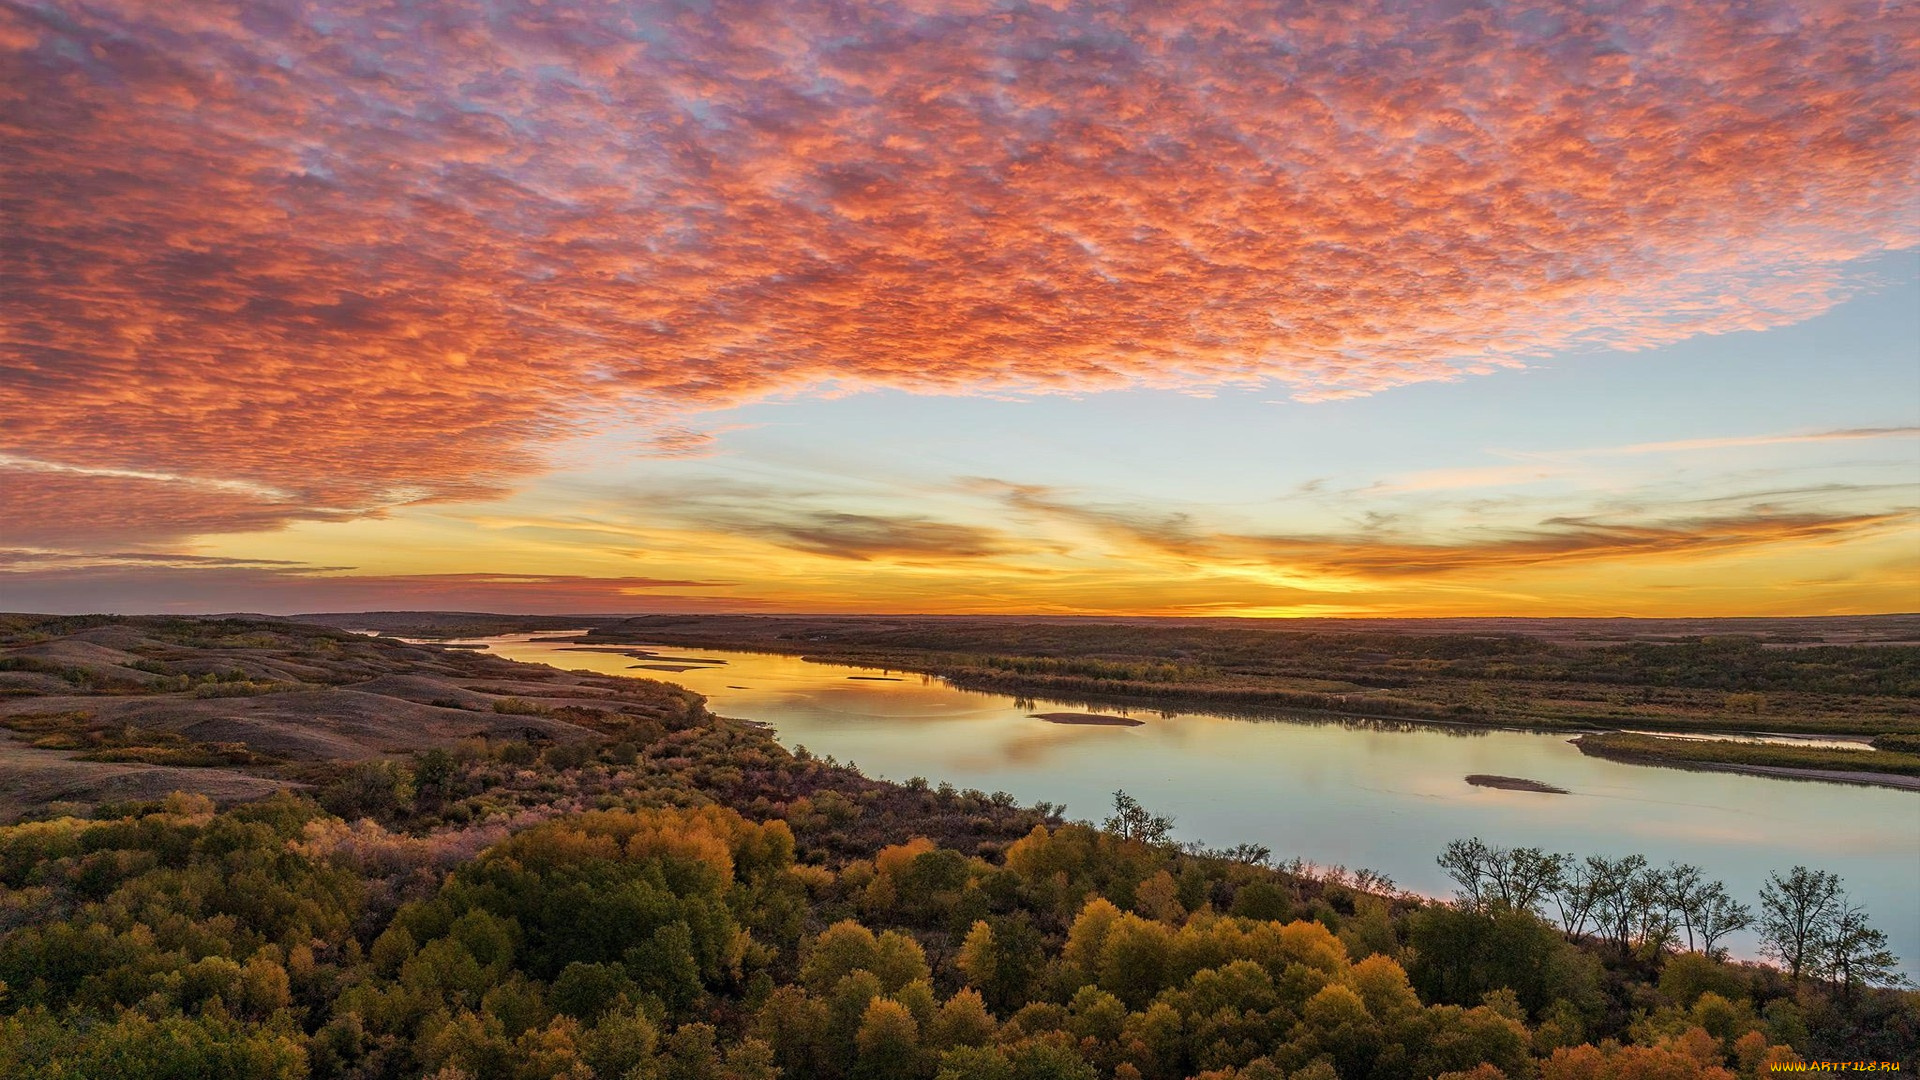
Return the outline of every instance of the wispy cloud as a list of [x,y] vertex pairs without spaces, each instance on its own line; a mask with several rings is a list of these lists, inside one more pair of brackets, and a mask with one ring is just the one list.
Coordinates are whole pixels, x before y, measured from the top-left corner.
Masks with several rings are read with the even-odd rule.
[[1439,544],[1383,537],[1233,537],[1222,547],[1281,562],[1318,574],[1377,579],[1439,577],[1469,573],[1510,572],[1546,566],[1596,562],[1681,561],[1789,544],[1801,546],[1841,543],[1899,528],[1911,528],[1917,519],[1913,511],[1833,516],[1813,514],[1739,515],[1634,523],[1578,518],[1553,518],[1528,531],[1491,531]]
[[1002,554],[1012,549],[1004,536],[991,529],[931,520],[920,516],[859,514],[836,511],[802,511],[785,514],[736,515],[718,524],[765,538],[791,549],[838,558],[864,560],[880,557],[962,559]]
[[1012,483],[990,478],[969,478],[961,482],[968,489],[1000,500],[1011,510],[1031,517],[1069,522],[1106,537],[1145,544],[1173,554],[1201,552],[1204,541],[1202,532],[1190,513],[1179,510],[1164,510],[1123,503],[1089,503],[1067,492],[1045,485]]
[[1387,495],[1511,487],[1592,477],[1597,467],[1596,459],[1677,454],[1760,447],[1920,438],[1920,427],[1873,427],[1804,432],[1702,438],[1647,442],[1605,447],[1542,451],[1490,450],[1490,454],[1519,460],[1512,464],[1439,468],[1398,474],[1359,489],[1363,495]]
[[1675,453],[1789,444],[1839,442],[1920,437],[1920,427],[1874,427],[1829,430],[1825,431],[1693,439],[1643,443],[1583,451],[1587,455],[1630,455],[1664,453]]
[[1472,467],[1426,470],[1401,475],[1390,480],[1383,480],[1366,488],[1368,492],[1380,494],[1504,487],[1536,483],[1566,476],[1568,469],[1544,464],[1521,464],[1515,465]]
[[[9,204],[0,451],[59,466],[12,469],[4,482],[32,516],[19,542],[153,541],[434,500],[488,498],[540,469],[557,439],[631,419],[684,428],[687,413],[811,387],[992,394],[1276,381],[1321,401],[1482,372],[1555,349],[1652,346],[1696,335],[1784,325],[1825,310],[1858,286],[1857,260],[1920,241],[1911,210],[1920,128],[1898,120],[1920,94],[1920,71],[1891,43],[1912,37],[1912,14],[1837,0],[1446,6],[1361,1],[1321,6],[1187,0],[1148,5],[849,6],[839,0],[451,4],[26,0],[0,9],[0,111],[6,118],[0,190]],[[698,436],[666,431],[659,452],[699,453]]]
[[[1376,527],[1352,532],[1293,535],[1240,531],[1228,526],[1208,526],[1189,515],[1082,503],[1069,493],[1033,485],[998,484],[998,495],[1010,509],[1089,527],[1106,538],[1137,550],[1218,568],[1261,566],[1282,570],[1333,589],[1340,582],[1519,572],[1544,566],[1602,562],[1679,561],[1785,545],[1814,546],[1848,542],[1915,526],[1920,512],[1906,507],[1873,512],[1793,511],[1753,507],[1715,514],[1662,516],[1655,507],[1630,517],[1608,518],[1590,514],[1552,516],[1529,527],[1426,527],[1416,531],[1402,527],[1391,515],[1376,520]],[[994,491],[996,482],[980,481],[982,490]]]
[[314,566],[289,560],[241,558],[165,552],[114,552],[96,553],[22,549],[0,549],[0,567],[12,570],[90,567],[161,567],[181,569],[228,568],[264,569],[305,574],[346,572],[356,568],[348,566]]
[[220,493],[248,496],[264,501],[276,502],[289,500],[291,496],[286,491],[245,480],[233,480],[197,475],[174,474],[126,468],[77,466],[0,453],[0,474],[8,472],[41,473],[65,476],[95,477],[117,480],[137,480],[163,484],[178,484]]
[[120,613],[246,611],[280,614],[327,610],[462,610],[566,614],[627,613],[643,611],[751,610],[764,605],[759,599],[738,594],[728,582],[578,575],[479,573],[433,574],[340,574],[342,568],[247,565],[242,561],[198,560],[190,556],[87,557],[68,561],[25,560],[25,568],[0,570],[0,590],[13,610]]

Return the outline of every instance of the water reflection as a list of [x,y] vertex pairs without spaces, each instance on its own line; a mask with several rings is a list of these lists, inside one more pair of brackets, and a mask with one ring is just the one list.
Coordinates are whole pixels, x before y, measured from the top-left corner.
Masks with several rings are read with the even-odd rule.
[[[917,775],[985,791],[1005,790],[1026,802],[1065,802],[1074,817],[1094,819],[1107,813],[1113,790],[1125,788],[1156,812],[1174,816],[1180,839],[1266,845],[1279,857],[1380,870],[1418,893],[1445,894],[1449,885],[1432,860],[1449,840],[1476,835],[1503,846],[1532,845],[1578,855],[1644,853],[1653,863],[1697,863],[1751,904],[1768,872],[1802,864],[1838,872],[1917,976],[1920,966],[1920,797],[1911,792],[1637,766],[1581,755],[1566,733],[1510,730],[1245,707],[1198,713],[1082,698],[1028,698],[960,689],[928,676],[805,662],[798,657],[659,647],[659,655],[719,661],[672,673],[631,669],[633,647],[584,651],[521,637],[490,641],[496,652],[515,659],[674,682],[708,696],[715,712],[770,723],[783,743],[858,762],[866,773],[900,781]],[[1116,713],[1144,721],[1136,727],[1047,723],[1030,714],[1068,709]],[[1468,785],[1470,773],[1522,777],[1568,790],[1564,795]],[[889,673],[900,682],[849,678]]]

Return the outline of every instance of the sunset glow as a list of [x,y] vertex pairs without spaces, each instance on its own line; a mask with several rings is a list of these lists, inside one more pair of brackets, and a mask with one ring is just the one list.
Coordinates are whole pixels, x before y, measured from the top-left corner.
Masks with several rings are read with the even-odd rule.
[[707,610],[1226,615],[1784,615],[1913,611],[1920,596],[1920,14],[1871,2],[1441,4],[1172,2],[613,3],[27,3],[0,8],[0,188],[7,204],[0,409],[0,608],[19,611],[464,610],[571,613]]

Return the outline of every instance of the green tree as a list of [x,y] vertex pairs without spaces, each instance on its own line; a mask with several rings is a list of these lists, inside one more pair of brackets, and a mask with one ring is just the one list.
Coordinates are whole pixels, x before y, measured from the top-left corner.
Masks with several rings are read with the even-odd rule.
[[636,986],[621,965],[575,963],[569,965],[553,983],[548,996],[556,1011],[588,1023],[593,1023],[609,1010],[629,1004]]
[[788,985],[774,989],[755,1017],[754,1032],[771,1046],[775,1061],[786,1075],[797,1076],[825,1075],[831,1055],[827,1039],[827,1030],[831,1019],[828,1007],[799,987]]
[[648,1076],[652,1073],[658,1041],[657,1027],[639,1010],[623,1010],[605,1014],[596,1025],[585,1032],[578,1041],[582,1057],[594,1070],[598,1077]]
[[824,992],[837,985],[844,976],[855,970],[871,971],[878,979],[884,993],[893,993],[910,983],[930,978],[924,951],[911,936],[889,930],[878,935],[856,921],[844,920],[823,931],[812,943],[800,972],[801,981],[816,993]]
[[983,1046],[991,1040],[997,1026],[993,1016],[988,1012],[981,994],[972,988],[963,988],[941,1006],[927,1033],[927,1043],[935,1049],[944,1050],[962,1046]]
[[949,1050],[942,1055],[936,1080],[1016,1080],[1013,1067],[1002,1050],[996,1047],[961,1047]]
[[398,815],[404,804],[404,780],[399,768],[388,762],[366,762],[353,766],[347,774],[324,789],[320,795],[320,804],[329,812],[347,820],[362,818],[391,821]]
[[438,809],[453,793],[453,786],[459,769],[452,755],[445,749],[431,748],[416,755],[413,762],[412,778],[416,804],[425,809]]
[[857,1080],[908,1080],[921,1074],[923,1062],[919,1042],[919,1026],[908,1009],[898,1002],[883,998],[874,998],[867,1006],[856,1034],[857,1053],[853,1075]]
[[707,1023],[691,1023],[680,1026],[666,1040],[660,1071],[661,1080],[720,1080],[720,1054],[717,1048],[717,1030]]
[[1016,1046],[1007,1055],[1012,1068],[1011,1080],[1099,1080],[1097,1072],[1077,1052],[1056,1043],[1036,1041]]
[[1005,1015],[1014,1011],[1026,1000],[1047,959],[1042,936],[1030,917],[1022,912],[1007,916],[996,916],[975,923],[963,942],[957,962],[969,985],[977,989],[992,1008]]
[[1599,966],[1593,957],[1567,942],[1560,933],[1540,918],[1518,911],[1479,913],[1436,905],[1413,914],[1407,921],[1412,958],[1407,973],[1427,1001],[1471,1006],[1480,1003],[1487,993],[1504,988],[1513,990],[1530,1014],[1538,1015],[1555,1001],[1565,1001],[1584,1013],[1600,1011]]

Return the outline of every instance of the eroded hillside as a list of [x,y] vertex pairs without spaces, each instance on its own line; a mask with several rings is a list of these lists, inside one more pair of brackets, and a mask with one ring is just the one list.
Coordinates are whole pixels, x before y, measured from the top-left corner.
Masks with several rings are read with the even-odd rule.
[[461,741],[556,743],[602,740],[607,730],[636,722],[677,722],[704,712],[698,696],[668,684],[524,666],[471,650],[422,645],[291,623],[241,620],[8,616],[0,625],[0,724],[13,736],[0,746],[0,815],[10,818],[51,803],[84,807],[107,801],[154,798],[179,789],[229,801],[328,776],[328,765],[457,746]]

